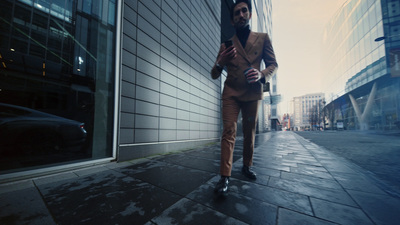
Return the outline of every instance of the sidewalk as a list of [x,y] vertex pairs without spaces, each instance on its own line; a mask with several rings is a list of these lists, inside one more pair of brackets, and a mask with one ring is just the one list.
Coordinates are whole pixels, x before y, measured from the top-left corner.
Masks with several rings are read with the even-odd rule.
[[397,224],[400,219],[400,200],[395,193],[387,191],[381,182],[350,162],[327,151],[292,132],[271,132],[257,136],[253,167],[258,176],[256,181],[249,180],[241,175],[241,140],[237,141],[234,156],[234,164],[228,197],[224,199],[214,197],[213,189],[219,178],[219,144],[178,153],[148,158],[122,163],[110,163],[103,165],[19,182],[0,185],[0,224],[193,224],[347,224]]

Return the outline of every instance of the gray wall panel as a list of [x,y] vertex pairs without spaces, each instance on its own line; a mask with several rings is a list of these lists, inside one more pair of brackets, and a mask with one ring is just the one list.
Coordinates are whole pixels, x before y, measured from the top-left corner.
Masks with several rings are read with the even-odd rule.
[[[210,74],[220,43],[220,23],[218,17],[220,13],[220,1],[209,0],[205,1],[167,0],[148,0],[144,1],[130,0],[124,0],[123,20],[121,80],[121,103],[119,143],[119,161],[165,152],[179,150],[179,146],[189,146],[179,141],[189,141],[191,146],[202,143],[218,140],[220,133],[220,95],[221,85],[219,80],[212,80]],[[195,141],[199,139],[204,141]]]
[[121,99],[121,112],[123,112],[134,113],[135,111],[135,101],[134,99],[122,96]]
[[131,113],[121,113],[120,126],[122,128],[132,128],[130,129],[134,128],[135,114]]
[[124,96],[132,98],[135,98],[135,91],[136,85],[133,84],[128,82],[123,82],[121,88],[121,95]]
[[148,115],[155,116],[159,116],[159,104],[156,104],[142,101],[138,100],[136,100],[136,112],[137,114]]
[[141,115],[137,114],[135,117],[135,128],[142,129],[158,129],[159,127],[159,117],[153,116]]
[[120,129],[120,136],[119,134],[120,140],[119,138],[120,144],[128,144],[133,142],[134,140],[134,131],[133,129],[121,128]]
[[[145,88],[138,86],[137,85],[136,92],[136,96],[138,100],[141,100],[157,104],[161,103],[158,101],[160,100],[159,96],[159,92],[155,91]],[[151,113],[150,111],[149,113]]]
[[159,130],[157,129],[136,129],[135,132],[135,143],[155,143],[159,141],[159,133],[158,135]]
[[175,108],[164,106],[161,105],[160,108],[160,117],[169,118],[171,118],[176,119],[177,117],[177,109],[174,107]]
[[140,72],[137,73],[136,84],[144,88],[152,90],[158,92],[160,91],[160,81],[157,79],[151,76],[149,76]]

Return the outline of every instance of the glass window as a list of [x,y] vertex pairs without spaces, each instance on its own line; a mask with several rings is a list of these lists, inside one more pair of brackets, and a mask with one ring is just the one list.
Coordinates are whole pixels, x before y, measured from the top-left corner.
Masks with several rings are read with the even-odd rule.
[[376,8],[375,5],[371,5],[373,6],[369,9],[369,13],[368,13],[370,25],[373,26],[377,23],[377,19],[376,15],[377,13],[375,12]]
[[378,24],[377,29],[377,37],[383,37],[384,36],[383,25],[382,21],[381,20]]
[[[2,4],[1,12],[6,11],[15,16],[4,17],[9,25],[8,31],[0,33],[1,46],[0,54],[8,64],[0,68],[1,91],[0,96],[0,107],[9,109],[14,112],[28,112],[24,114],[1,114],[1,118],[7,117],[7,127],[0,129],[0,172],[26,170],[32,167],[43,167],[55,164],[75,162],[112,156],[113,116],[114,109],[115,15],[115,1],[63,0],[44,1],[46,0],[24,1],[14,0],[12,4]],[[103,4],[109,6],[103,8]]]
[[364,33],[362,34],[364,35],[369,32],[370,27],[369,23],[368,14],[366,13],[363,17],[363,27],[364,25],[363,29]]
[[90,14],[92,10],[92,0],[82,0],[81,4],[82,4],[81,8],[80,9],[84,12],[88,14]]
[[382,19],[382,14],[381,1],[376,1],[375,3],[376,9],[377,21],[381,21]]

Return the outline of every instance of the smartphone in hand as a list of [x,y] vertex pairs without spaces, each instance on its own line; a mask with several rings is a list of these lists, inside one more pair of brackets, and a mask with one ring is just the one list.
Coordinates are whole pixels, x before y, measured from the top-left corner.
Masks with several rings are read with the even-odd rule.
[[232,40],[228,40],[224,42],[226,48],[228,48],[233,45],[233,44]]

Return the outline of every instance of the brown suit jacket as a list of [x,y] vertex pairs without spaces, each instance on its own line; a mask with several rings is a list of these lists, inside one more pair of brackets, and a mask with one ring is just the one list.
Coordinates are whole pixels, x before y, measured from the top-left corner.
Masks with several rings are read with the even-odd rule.
[[[231,97],[235,97],[240,101],[248,101],[261,100],[263,97],[262,83],[266,83],[274,74],[278,67],[272,45],[268,34],[264,33],[250,32],[245,48],[244,50],[237,36],[235,34],[232,38],[233,44],[237,51],[237,57],[226,65],[228,75],[226,79],[222,96],[223,99]],[[263,60],[265,64],[265,68],[261,72],[263,75],[263,79],[253,84],[248,84],[243,72],[249,67],[252,67],[260,70],[261,63]],[[212,78],[217,79],[222,74],[214,65],[211,72]],[[225,45],[221,44],[218,55],[225,49]]]

